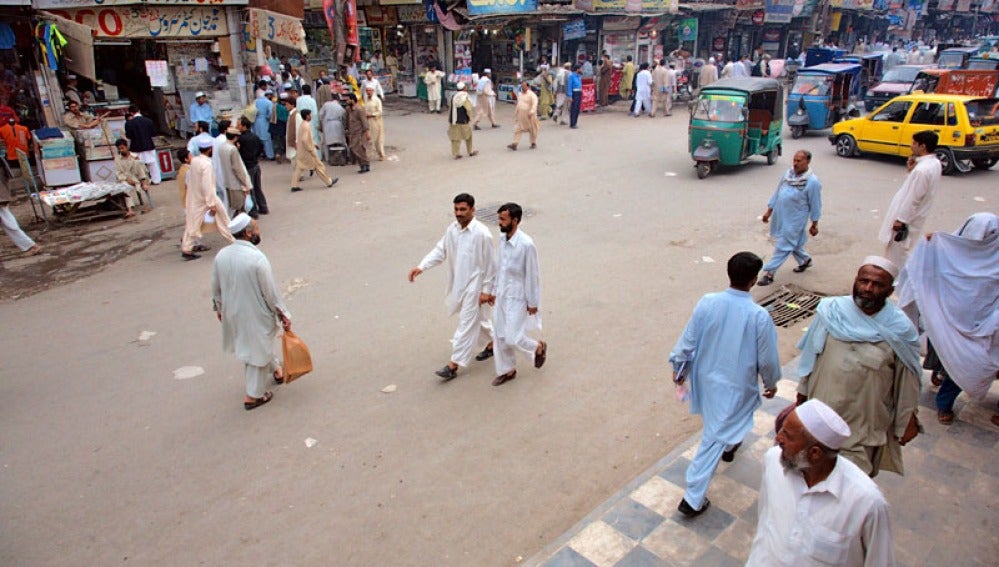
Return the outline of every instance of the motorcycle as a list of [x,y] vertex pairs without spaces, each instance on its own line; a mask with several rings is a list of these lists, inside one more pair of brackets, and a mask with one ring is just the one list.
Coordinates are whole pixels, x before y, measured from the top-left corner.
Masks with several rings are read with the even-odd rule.
[[674,102],[688,102],[693,100],[693,90],[690,83],[690,70],[685,70],[677,74],[677,87],[673,95]]

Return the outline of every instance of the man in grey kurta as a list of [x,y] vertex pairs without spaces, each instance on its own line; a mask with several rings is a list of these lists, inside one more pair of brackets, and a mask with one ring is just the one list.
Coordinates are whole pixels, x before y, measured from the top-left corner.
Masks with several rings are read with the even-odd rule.
[[284,305],[275,285],[270,264],[265,255],[256,247],[260,241],[260,231],[256,221],[242,212],[230,222],[229,228],[236,240],[217,254],[213,266],[212,288],[213,292],[213,307],[222,325],[224,350],[235,354],[245,367],[246,393],[244,400],[244,409],[251,410],[270,401],[273,394],[265,389],[271,376],[280,383],[284,378],[272,349],[279,322],[286,331],[291,329],[291,316]]
[[893,281],[898,272],[896,266],[884,257],[868,256],[857,273],[852,296],[828,297],[819,302],[815,319],[797,346],[802,351],[799,368],[798,404],[808,399],[819,399],[831,407],[849,424],[851,434],[839,453],[873,478],[881,469],[904,474],[901,447],[918,434],[919,423],[916,417],[920,393],[920,367],[918,334],[912,323],[896,305],[888,301],[894,290]]

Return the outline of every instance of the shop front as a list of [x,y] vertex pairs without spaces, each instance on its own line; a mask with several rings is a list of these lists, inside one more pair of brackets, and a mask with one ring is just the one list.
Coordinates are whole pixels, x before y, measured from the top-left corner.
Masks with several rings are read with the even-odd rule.
[[[396,91],[396,79],[399,69],[397,53],[406,51],[399,48],[398,12],[395,6],[368,5],[358,9],[359,33],[362,52],[370,55],[366,62],[386,93]],[[395,73],[388,63],[394,63]]]
[[0,124],[6,124],[8,118],[13,117],[21,124],[32,130],[53,122],[54,115],[47,116],[45,111],[49,106],[47,91],[38,68],[38,63],[32,54],[38,50],[33,47],[35,43],[29,8],[16,6],[0,6],[0,64],[5,72],[0,79]]

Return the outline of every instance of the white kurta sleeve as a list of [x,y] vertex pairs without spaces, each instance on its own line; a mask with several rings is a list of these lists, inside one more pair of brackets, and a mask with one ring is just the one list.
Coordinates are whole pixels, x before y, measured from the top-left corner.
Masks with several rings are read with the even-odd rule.
[[221,284],[218,272],[218,263],[213,264],[212,277],[212,296],[213,310],[217,312],[221,313],[222,309],[222,303]]
[[[895,567],[895,561],[893,551],[888,509],[887,503],[882,500],[874,506],[862,525],[862,538],[865,551],[864,567]],[[763,494],[761,490],[760,501],[762,510]]]
[[423,259],[418,266],[422,272],[440,264],[447,258],[445,242],[448,236],[446,232],[445,235],[440,239],[436,245]]
[[540,303],[541,288],[540,279],[540,268],[539,259],[536,247],[532,242],[529,247],[525,250],[525,296],[528,307],[537,308]]
[[291,315],[284,306],[283,301],[278,293],[274,282],[270,265],[266,258],[258,262],[256,269],[257,282],[263,298],[270,312],[277,316],[278,313],[283,314],[287,319],[291,320]]
[[496,267],[494,257],[494,248],[491,236],[484,235],[482,239],[480,251],[483,269],[482,284],[482,289],[481,293],[491,294],[496,272]]

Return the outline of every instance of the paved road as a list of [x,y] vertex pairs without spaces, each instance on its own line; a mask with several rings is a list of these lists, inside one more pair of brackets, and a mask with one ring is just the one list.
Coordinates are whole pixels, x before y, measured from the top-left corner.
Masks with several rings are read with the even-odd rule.
[[[161,239],[87,278],[0,306],[3,319],[0,416],[0,496],[5,504],[0,564],[176,564],[508,565],[535,554],[697,430],[699,423],[674,403],[664,369],[666,355],[700,294],[726,286],[723,261],[740,249],[769,254],[764,226],[757,220],[779,175],[790,165],[790,150],[771,168],[763,160],[698,182],[686,152],[685,116],[633,119],[618,112],[583,116],[578,131],[545,123],[537,151],[508,152],[512,107],[500,108],[501,129],[475,133],[480,157],[450,160],[443,116],[389,112],[386,143],[399,147],[398,161],[375,163],[369,176],[341,167],[339,185],[328,191],[311,180],[303,193],[287,193],[288,168],[265,164],[265,184],[274,212],[262,221],[264,244],[301,336],[312,348],[317,372],[277,391],[273,403],[250,413],[241,409],[242,369],[223,352],[209,300],[210,259],[181,263],[175,235]],[[484,210],[511,199],[532,211],[522,227],[538,242],[542,261],[544,337],[552,347],[543,371],[524,368],[516,382],[494,389],[491,363],[478,363],[444,386],[430,373],[446,361],[453,324],[443,309],[443,268],[409,285],[404,275],[435,242],[450,219],[450,200],[457,191],[474,192]],[[840,160],[822,136],[789,143],[816,152],[815,169],[825,182],[826,213],[813,251],[817,267],[800,276],[781,270],[777,278],[829,293],[846,293],[859,259],[877,249],[874,236],[881,214],[905,174],[902,163],[884,159]],[[995,171],[945,179],[929,226],[951,230],[969,214],[996,203]],[[790,360],[800,327],[780,330],[784,360]],[[162,212],[180,222],[179,212],[164,209],[176,190],[169,184],[156,190]],[[200,377],[177,381],[173,371],[188,365],[205,369]],[[141,331],[157,332],[149,341],[136,342]]]

